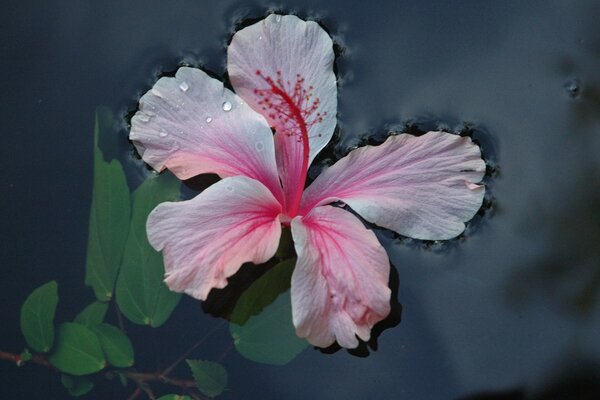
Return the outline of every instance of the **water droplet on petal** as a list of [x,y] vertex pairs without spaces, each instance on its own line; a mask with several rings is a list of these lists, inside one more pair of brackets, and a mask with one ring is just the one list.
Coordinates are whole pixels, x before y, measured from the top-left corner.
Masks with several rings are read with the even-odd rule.
[[188,86],[187,82],[184,81],[179,84],[179,88],[184,92],[186,92],[189,88],[189,84]]
[[232,103],[228,101],[225,101],[222,105],[222,109],[227,112],[231,110],[232,108]]
[[276,22],[280,22],[281,20],[281,15],[276,15],[275,20]]
[[166,137],[168,135],[166,131],[162,130],[159,132],[159,136],[162,138]]
[[138,119],[143,122],[149,122],[150,120],[150,116],[146,114],[138,114]]
[[234,190],[233,186],[230,185],[226,187],[226,190],[230,192],[233,192]]
[[213,120],[212,119],[210,116],[206,118],[206,122],[209,123]]
[[260,152],[261,151],[264,149],[264,145],[263,142],[259,142],[261,141],[257,142],[256,141],[255,146],[256,150]]

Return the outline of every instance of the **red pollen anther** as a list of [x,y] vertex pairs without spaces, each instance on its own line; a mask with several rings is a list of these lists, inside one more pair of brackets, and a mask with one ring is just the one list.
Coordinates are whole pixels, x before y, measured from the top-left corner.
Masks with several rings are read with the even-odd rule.
[[292,84],[289,80],[283,81],[281,70],[276,71],[274,79],[263,74],[260,70],[256,70],[256,75],[260,76],[268,85],[268,88],[262,89],[254,89],[253,91],[260,99],[258,103],[263,111],[267,111],[267,114],[271,120],[277,120],[276,124],[276,128],[281,131],[285,131],[289,135],[297,135],[300,141],[305,140],[304,136],[314,125],[322,122],[326,113],[316,112],[320,104],[320,100],[318,97],[313,99],[313,86],[304,87],[305,78],[296,73],[296,80]]

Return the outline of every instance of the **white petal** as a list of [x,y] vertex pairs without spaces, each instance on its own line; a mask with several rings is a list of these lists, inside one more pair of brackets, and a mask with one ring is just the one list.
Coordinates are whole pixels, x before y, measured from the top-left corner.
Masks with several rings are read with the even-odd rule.
[[404,134],[389,137],[381,146],[367,146],[355,150],[322,173],[303,194],[301,213],[308,213],[313,207],[339,200],[346,203],[366,220],[404,235],[419,239],[437,240],[448,239],[459,235],[465,228],[464,222],[472,218],[481,206],[485,190],[484,186],[479,184],[485,173],[485,163],[481,158],[480,149],[469,138],[442,132],[430,132],[420,137]]
[[359,344],[356,336],[366,341],[370,339],[370,331],[374,324],[387,316],[390,310],[390,298],[391,292],[387,285],[389,276],[389,261],[385,251],[376,238],[372,231],[366,229],[358,219],[345,210],[329,206],[316,207],[305,217],[296,217],[292,222],[292,231],[298,259],[292,278],[291,290],[293,319],[297,334],[316,346],[325,347],[331,345],[336,340],[342,347],[353,348]]
[[270,189],[277,197],[281,196],[275,161],[273,135],[264,118],[254,111],[220,82],[199,69],[182,67],[177,72],[175,77],[163,77],[140,99],[140,110],[133,116],[130,137],[145,161],[158,171],[168,168],[181,179],[186,179],[202,173],[215,173],[222,177],[241,175],[258,180]]
[[166,275],[165,281],[171,290],[186,293],[196,298],[204,300],[212,288],[224,288],[227,284],[227,278],[235,273],[244,262],[263,263],[270,259],[277,249],[281,232],[281,227],[278,217],[282,207],[265,186],[255,180],[242,176],[227,178],[216,183],[189,201],[162,203],[152,211],[147,222],[148,240],[156,250],[163,251]]

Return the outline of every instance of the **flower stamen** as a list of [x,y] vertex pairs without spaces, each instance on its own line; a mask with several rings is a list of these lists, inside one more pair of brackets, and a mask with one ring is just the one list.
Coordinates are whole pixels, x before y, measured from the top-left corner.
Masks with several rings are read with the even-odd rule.
[[254,88],[254,94],[260,98],[258,104],[266,115],[270,118],[278,132],[296,140],[297,142],[302,144],[302,164],[299,179],[298,187],[294,188],[294,194],[291,199],[291,203],[286,206],[288,215],[293,217],[297,213],[302,193],[305,184],[310,155],[308,131],[315,125],[322,122],[327,113],[318,111],[320,104],[320,99],[313,94],[314,86],[305,87],[305,79],[301,74],[296,74],[296,78],[293,83],[289,80],[283,80],[281,70],[276,71],[275,79],[262,73],[260,70],[256,70],[256,74],[265,81],[268,87],[263,89]]

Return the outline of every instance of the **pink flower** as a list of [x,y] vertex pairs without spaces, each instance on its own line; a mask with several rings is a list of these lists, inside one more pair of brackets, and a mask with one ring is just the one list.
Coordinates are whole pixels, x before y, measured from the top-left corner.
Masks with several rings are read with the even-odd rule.
[[337,91],[333,65],[334,58],[332,40],[318,24],[292,16],[270,15],[263,20],[236,33],[228,49],[228,73],[236,94],[199,69],[180,67],[175,76],[162,78],[140,100],[140,108],[133,118],[130,137],[145,161],[158,171],[168,168],[182,180],[204,173],[216,173],[223,179],[190,200],[159,205],[148,217],[147,228],[150,244],[164,255],[167,285],[173,290],[204,300],[212,288],[223,288],[244,262],[264,263],[274,255],[280,239],[282,224],[291,228],[298,258],[291,284],[293,321],[298,335],[323,348],[337,341],[342,347],[357,347],[358,339],[368,340],[373,326],[390,312],[389,260],[377,237],[349,212],[330,204],[341,200],[366,220],[412,238],[436,240],[453,238],[464,230],[464,222],[472,218],[482,203],[485,188],[478,184],[486,171],[477,146],[468,138],[441,132],[430,132],[420,137],[403,134],[389,137],[382,145],[359,148],[328,168],[304,191],[307,170],[314,157],[330,140],[336,125]]

